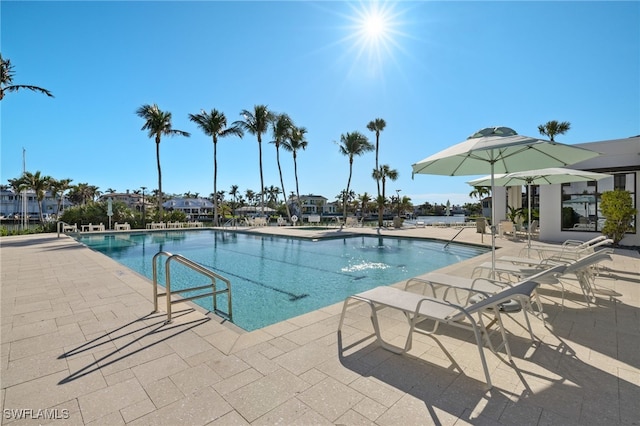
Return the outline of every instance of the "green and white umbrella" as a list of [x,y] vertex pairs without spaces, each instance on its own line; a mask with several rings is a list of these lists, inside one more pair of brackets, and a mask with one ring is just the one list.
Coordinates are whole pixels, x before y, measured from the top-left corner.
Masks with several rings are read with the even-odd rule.
[[[530,230],[531,218],[531,185],[538,185],[557,184],[586,181],[593,181],[600,180],[607,177],[611,177],[611,175],[586,171],[563,168],[546,168],[544,169],[530,170],[505,174],[501,174],[494,176],[493,183],[496,186],[504,186],[527,185],[528,203],[528,221],[529,225],[528,236],[528,247],[530,247],[531,241],[531,234]],[[485,176],[485,177],[472,180],[466,183],[472,186],[491,186],[491,176]]]
[[[509,173],[529,170],[532,166],[540,168],[557,167],[562,167],[598,156],[599,153],[582,148],[536,138],[519,135],[512,129],[505,127],[489,127],[481,130],[470,136],[464,141],[420,161],[412,165],[413,174],[427,174],[456,176],[490,174],[492,194],[495,188],[494,178],[496,173]],[[491,232],[492,236],[492,273],[495,269],[495,209],[492,208]]]

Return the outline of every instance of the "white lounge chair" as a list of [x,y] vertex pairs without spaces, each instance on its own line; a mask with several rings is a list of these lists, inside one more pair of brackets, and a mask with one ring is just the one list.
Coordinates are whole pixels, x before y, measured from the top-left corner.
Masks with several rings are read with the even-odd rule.
[[[604,249],[592,252],[585,255],[576,260],[566,261],[562,260],[558,261],[541,260],[538,264],[534,264],[518,265],[511,262],[495,262],[495,271],[499,278],[514,280],[532,279],[532,276],[536,276],[540,275],[541,271],[548,270],[558,267],[558,265],[565,266],[564,275],[572,273],[576,275],[587,304],[589,305],[590,299],[595,301],[595,276],[593,269],[597,264],[605,260],[611,260],[610,254],[612,249]],[[491,262],[486,262],[475,267],[473,271],[473,276],[481,275],[485,271],[490,272],[492,268]],[[561,278],[551,284],[557,283],[561,286],[562,292],[562,306],[564,306],[564,301],[565,287]],[[527,258],[532,261],[536,260]]]
[[[508,357],[511,361],[511,353],[500,314],[503,304],[509,303],[514,300],[524,305],[528,302],[538,283],[534,281],[526,281],[492,295],[468,289],[466,291],[479,295],[477,303],[465,306],[460,305],[446,300],[447,294],[444,295],[444,299],[438,299],[392,287],[383,286],[348,297],[344,303],[337,333],[341,332],[347,308],[351,303],[363,302],[369,305],[371,312],[371,318],[378,343],[385,349],[395,353],[401,354],[411,350],[414,331],[425,334],[433,334],[441,323],[473,331],[488,387],[492,387],[491,380],[484,352],[485,344],[494,353],[504,347]],[[377,312],[385,307],[398,310],[404,313],[409,324],[409,329],[404,347],[399,347],[386,342],[382,336],[378,319]],[[496,324],[501,336],[501,343],[496,347],[492,344],[488,328]],[[418,328],[417,324],[426,320],[434,321],[433,329],[429,330]],[[494,318],[486,325],[483,317],[488,314]],[[458,293],[464,289],[456,287],[454,292]]]
[[[415,292],[417,286],[421,286],[423,295],[437,298],[441,298],[443,290],[447,292],[450,301],[452,297],[456,297],[456,303],[465,305],[470,302],[463,297],[460,297],[455,290],[450,288],[461,288],[491,294],[497,293],[506,288],[513,286],[513,284],[509,282],[500,281],[482,277],[478,278],[467,278],[434,272],[423,275],[418,278],[410,278],[405,284],[405,290],[410,290]],[[537,316],[545,323],[545,319],[542,315],[543,309],[542,304],[536,292],[534,292],[533,297],[537,308],[537,312],[533,310],[532,304],[530,302],[522,306],[518,304],[502,306],[506,312],[518,312],[524,307],[523,313],[532,341],[534,337],[526,312],[528,311],[533,313]],[[558,277],[565,272],[565,265],[557,265],[552,268],[542,270],[526,279],[547,284],[555,284],[559,283]],[[469,294],[463,291],[462,294],[464,296]]]
[[551,257],[560,258],[567,258],[571,260],[575,260],[588,254],[593,252],[596,248],[613,243],[613,240],[609,239],[605,236],[602,235],[587,241],[574,240],[570,239],[563,242],[560,246],[548,245],[531,245],[531,247],[521,249],[521,255],[527,252],[527,256],[532,251],[536,252],[540,258],[547,258]]
[[[595,279],[597,274],[599,273],[598,266],[600,262],[607,260],[611,261],[612,259],[610,255],[613,251],[612,249],[604,249],[590,254],[567,265],[566,274],[571,273],[575,274],[588,306],[590,306],[590,301],[595,303],[596,299],[595,290],[596,290]],[[563,307],[564,305],[564,285],[563,287]],[[562,286],[562,280],[559,280],[559,281]]]
[[498,233],[500,237],[504,237],[506,233],[512,239],[516,239],[516,233],[514,225],[511,221],[501,221],[498,227],[499,231]]

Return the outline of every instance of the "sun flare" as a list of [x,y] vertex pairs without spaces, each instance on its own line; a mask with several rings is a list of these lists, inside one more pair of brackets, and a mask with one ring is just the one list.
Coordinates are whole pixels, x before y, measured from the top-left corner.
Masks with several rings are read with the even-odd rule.
[[399,29],[401,23],[399,19],[402,13],[396,10],[397,3],[382,1],[362,2],[351,6],[352,16],[348,18],[351,22],[351,34],[349,38],[353,44],[352,50],[355,54],[356,62],[365,63],[368,72],[378,74],[383,68],[386,62],[393,59],[395,50],[399,48],[397,38],[404,35]]
[[362,30],[363,34],[366,38],[375,40],[385,37],[388,25],[383,16],[374,11],[374,12],[365,17],[362,22]]

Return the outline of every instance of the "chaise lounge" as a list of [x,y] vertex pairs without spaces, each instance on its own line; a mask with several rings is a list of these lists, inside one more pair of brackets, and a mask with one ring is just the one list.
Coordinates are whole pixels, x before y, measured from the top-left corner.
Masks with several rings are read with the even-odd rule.
[[[337,333],[341,333],[348,306],[361,301],[369,305],[371,312],[371,318],[377,342],[385,349],[398,354],[402,354],[410,350],[412,346],[413,333],[434,334],[441,323],[473,331],[488,387],[492,387],[490,376],[484,352],[485,344],[494,353],[503,347],[511,361],[511,353],[500,314],[506,310],[513,311],[514,301],[520,309],[529,304],[532,295],[539,283],[535,281],[527,280],[492,294],[473,289],[440,284],[446,288],[440,298],[431,297],[393,287],[383,286],[347,297],[344,302]],[[377,312],[385,308],[399,310],[405,315],[409,324],[409,328],[404,347],[392,345],[383,339],[378,318]],[[489,328],[496,325],[501,337],[501,343],[495,348],[490,338]],[[432,330],[426,330],[417,325],[425,321],[433,321]],[[557,266],[548,272],[561,274],[565,266]],[[466,293],[466,297],[460,297],[460,293]],[[485,316],[492,318],[487,323]],[[459,301],[463,303],[455,303],[450,300]]]

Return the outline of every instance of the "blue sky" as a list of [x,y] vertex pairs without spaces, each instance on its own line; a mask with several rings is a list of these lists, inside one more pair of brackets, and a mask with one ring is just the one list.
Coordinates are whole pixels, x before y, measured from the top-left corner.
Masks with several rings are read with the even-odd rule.
[[[569,121],[572,129],[555,140],[570,144],[628,137],[640,134],[640,2],[306,2],[151,2],[17,2],[1,1],[1,54],[15,66],[14,84],[33,84],[52,90],[55,99],[27,91],[8,93],[1,103],[1,182],[22,174],[22,148],[26,150],[26,170],[98,186],[103,191],[157,188],[155,144],[141,129],[143,122],[134,112],[143,104],[154,104],[173,114],[173,128],[190,132],[192,137],[164,137],[160,147],[164,191],[171,193],[197,192],[208,196],[213,190],[213,142],[188,120],[188,114],[215,108],[225,113],[230,123],[241,118],[240,111],[263,103],[275,112],[287,112],[297,125],[307,127],[308,150],[298,153],[300,193],[320,194],[332,200],[346,185],[349,170],[348,159],[340,154],[336,143],[345,132],[361,131],[375,144],[375,135],[366,129],[367,122],[380,117],[388,123],[380,138],[380,162],[400,172],[398,180],[387,185],[388,196],[399,189],[416,204],[428,202],[460,204],[470,202],[468,177],[411,176],[411,164],[463,140],[480,128],[503,124],[527,136],[539,136],[537,126],[550,120]],[[218,190],[238,185],[241,192],[260,189],[257,138],[247,134],[243,139],[228,137],[218,143]],[[376,160],[374,152],[355,158],[351,188],[357,193],[376,194],[376,183],[370,176]],[[271,134],[263,138],[263,165],[265,185],[280,186]],[[282,152],[281,157],[287,194],[295,189],[292,155]],[[364,21],[376,8],[383,17],[383,34],[368,34]]]

